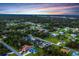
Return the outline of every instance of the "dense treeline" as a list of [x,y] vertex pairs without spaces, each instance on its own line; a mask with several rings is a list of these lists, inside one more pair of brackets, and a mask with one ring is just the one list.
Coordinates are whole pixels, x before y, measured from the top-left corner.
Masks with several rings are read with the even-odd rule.
[[29,22],[42,23],[51,23],[52,28],[53,26],[56,27],[79,27],[79,18],[65,17],[64,19],[62,15],[62,17],[52,16],[47,16],[33,15],[28,16],[30,15],[5,15],[7,16],[2,15],[1,17],[0,15],[0,22],[4,21],[5,22],[24,22],[28,21]]

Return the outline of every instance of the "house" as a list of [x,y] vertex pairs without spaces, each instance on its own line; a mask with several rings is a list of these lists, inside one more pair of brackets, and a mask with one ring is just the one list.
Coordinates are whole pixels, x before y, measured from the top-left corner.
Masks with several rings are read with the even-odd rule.
[[65,27],[64,30],[65,31],[69,31],[71,29],[69,27]]
[[77,35],[78,34],[71,34],[71,35],[74,39]]
[[28,41],[34,41],[36,39],[34,38],[33,37],[30,33],[29,35],[25,37],[25,40]]
[[63,47],[60,51],[67,54],[71,51],[69,50],[64,48]]
[[61,44],[65,44],[66,42],[63,40],[62,39]]
[[8,37],[6,35],[2,35],[2,36],[4,39]]
[[25,56],[32,53],[33,54],[37,53],[37,50],[36,49],[32,47],[33,48],[27,49],[29,50],[22,55]]
[[34,54],[38,51],[34,48],[30,48],[28,51]]
[[21,52],[24,52],[33,47],[29,45],[23,45],[20,49]]
[[36,37],[34,39],[32,35],[28,35],[26,38],[26,40],[31,42],[37,45],[42,48],[44,47],[48,47],[48,46],[52,45],[52,43],[44,40],[40,38]]
[[72,56],[79,56],[79,52],[76,51],[72,53]]
[[59,32],[59,34],[63,35],[65,33],[63,32]]
[[47,47],[52,45],[52,43],[44,40],[40,38],[36,37],[35,39],[37,40],[33,41],[41,48]]
[[52,33],[51,36],[55,37],[59,34]]
[[39,32],[47,33],[49,31],[46,29],[38,29],[38,33]]

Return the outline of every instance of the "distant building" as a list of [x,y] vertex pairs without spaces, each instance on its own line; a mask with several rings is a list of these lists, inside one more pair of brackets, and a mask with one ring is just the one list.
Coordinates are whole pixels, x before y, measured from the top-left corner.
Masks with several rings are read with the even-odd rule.
[[51,36],[55,37],[59,34],[52,33],[51,32]]
[[71,34],[71,35],[74,39],[77,35],[78,34]]
[[58,32],[62,35],[65,33],[63,32]]
[[66,31],[67,31],[71,28],[67,27],[63,29],[65,30]]
[[31,42],[35,40],[35,38],[32,38],[34,37],[30,34],[24,38],[26,41],[31,41]]

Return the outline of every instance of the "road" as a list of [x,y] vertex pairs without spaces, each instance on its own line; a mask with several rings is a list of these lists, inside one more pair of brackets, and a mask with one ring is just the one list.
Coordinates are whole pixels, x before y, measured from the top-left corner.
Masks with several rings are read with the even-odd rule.
[[5,43],[6,42],[0,41],[0,43],[6,47],[8,49],[16,54],[16,55],[21,56],[23,56],[19,53],[14,49]]
[[[62,47],[65,48],[71,51],[79,52],[79,51],[77,51],[68,47]],[[54,43],[51,42],[50,43],[56,46],[60,46],[62,45],[58,45]],[[44,40],[40,38],[40,40],[42,40],[46,42],[49,42],[49,41]],[[34,39],[36,39],[32,37],[34,36],[30,36]],[[31,40],[32,40],[32,39],[31,38]]]

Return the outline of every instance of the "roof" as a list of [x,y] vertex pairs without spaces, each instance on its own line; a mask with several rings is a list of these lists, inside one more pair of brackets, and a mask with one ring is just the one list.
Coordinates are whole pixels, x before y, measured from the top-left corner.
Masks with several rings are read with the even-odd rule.
[[72,56],[79,56],[79,52],[74,52],[73,51]]
[[24,52],[31,48],[33,46],[28,45],[24,45],[19,49]]
[[63,53],[67,53],[67,55],[70,51],[70,50],[62,48],[61,50]]
[[42,48],[45,47],[52,45],[52,43],[39,38],[36,38],[35,42],[38,46]]
[[28,51],[32,53],[36,53],[38,51],[34,48],[30,48]]

